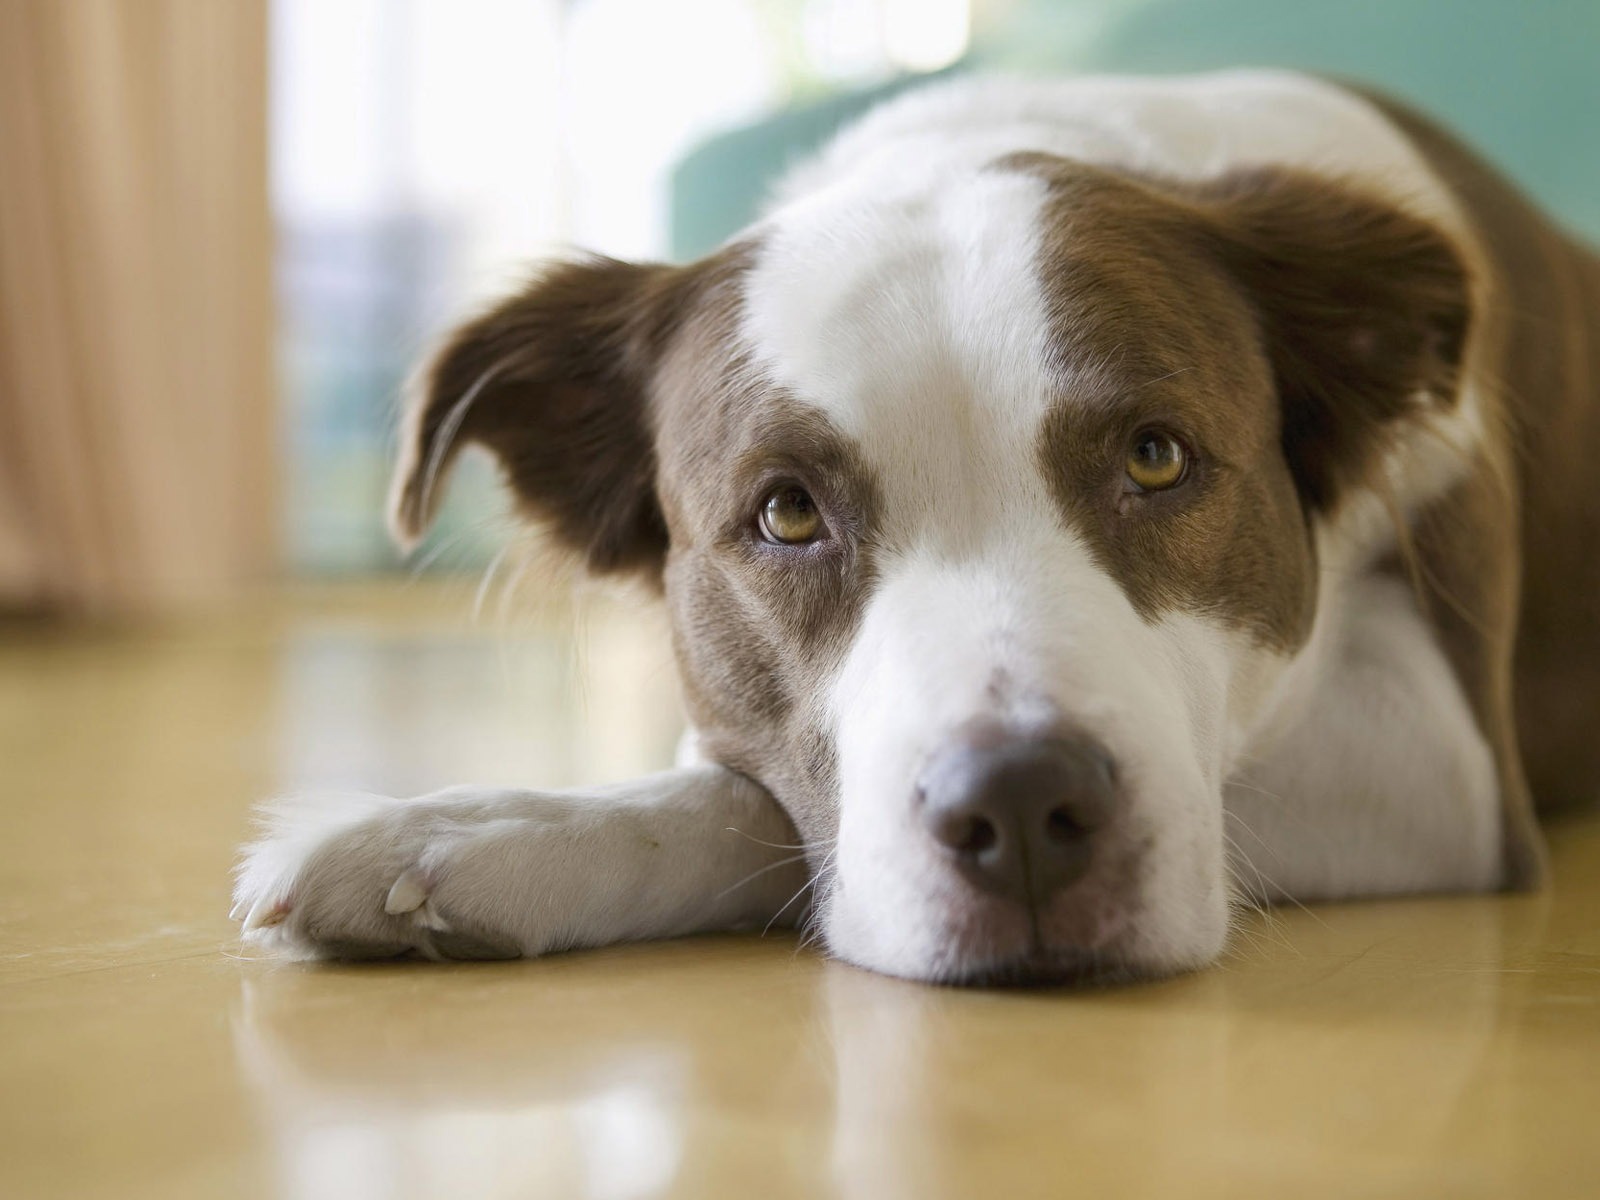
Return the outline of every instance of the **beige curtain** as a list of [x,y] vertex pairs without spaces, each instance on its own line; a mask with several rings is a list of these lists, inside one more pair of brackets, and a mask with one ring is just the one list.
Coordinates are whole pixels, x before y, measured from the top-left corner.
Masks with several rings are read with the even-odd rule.
[[271,233],[267,186],[265,0],[0,0],[0,607],[105,614],[166,610],[225,597],[272,569],[277,523],[277,444],[272,355]]

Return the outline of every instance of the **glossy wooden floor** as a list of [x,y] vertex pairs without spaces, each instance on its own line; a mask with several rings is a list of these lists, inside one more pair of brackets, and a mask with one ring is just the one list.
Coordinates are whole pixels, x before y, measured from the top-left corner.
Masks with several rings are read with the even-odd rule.
[[0,634],[0,753],[5,801],[0,853],[0,1196],[376,1198],[382,1196],[843,1197],[1600,1196],[1600,822],[1574,820],[1555,830],[1556,888],[1542,897],[1415,901],[1284,912],[1243,929],[1227,964],[1194,977],[1124,991],[961,992],[880,979],[797,950],[791,937],[714,938],[497,965],[316,967],[241,959],[226,918],[229,863],[255,797],[313,783],[413,792],[467,779],[558,784],[641,771],[669,754],[677,718],[656,622],[601,604],[577,626],[559,605],[505,630],[492,620],[473,625],[463,593],[399,587],[344,596],[301,596],[200,625],[95,636],[21,627]]

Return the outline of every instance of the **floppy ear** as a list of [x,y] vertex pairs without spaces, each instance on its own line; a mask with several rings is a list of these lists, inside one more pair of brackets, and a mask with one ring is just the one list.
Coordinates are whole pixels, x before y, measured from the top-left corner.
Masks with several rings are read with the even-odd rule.
[[1334,183],[1285,171],[1259,170],[1227,175],[1209,196],[1210,228],[1225,265],[1252,298],[1282,405],[1283,449],[1309,508],[1331,510],[1344,488],[1358,482],[1375,466],[1399,419],[1453,403],[1471,313],[1469,274],[1455,248],[1436,226]]
[[659,570],[667,538],[654,487],[655,459],[648,408],[652,374],[681,312],[677,291],[690,269],[595,258],[554,266],[522,291],[456,331],[423,369],[408,402],[389,502],[390,530],[408,550],[422,537],[438,505],[441,485],[461,447],[474,441],[493,452],[521,511],[547,523],[558,541],[581,553],[593,571]]

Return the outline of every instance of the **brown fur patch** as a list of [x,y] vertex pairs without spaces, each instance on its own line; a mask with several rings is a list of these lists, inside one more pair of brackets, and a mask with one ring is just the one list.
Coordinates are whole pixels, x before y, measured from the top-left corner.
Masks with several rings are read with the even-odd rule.
[[[872,550],[880,508],[879,487],[856,447],[820,414],[769,385],[739,350],[736,329],[738,297],[731,295],[700,316],[668,361],[658,386],[661,493],[672,542],[665,573],[675,646],[690,712],[708,755],[758,780],[781,799],[808,842],[824,853],[836,824],[834,747],[823,723],[827,690],[861,619],[875,574]],[[828,527],[827,539],[807,546],[775,546],[760,539],[755,521],[763,495],[783,483],[798,483],[812,495]]]
[[1542,852],[1531,822],[1531,810],[1511,710],[1512,640],[1517,605],[1516,546],[1513,495],[1503,474],[1487,458],[1479,457],[1460,484],[1415,515],[1410,534],[1410,561],[1397,555],[1384,565],[1392,572],[1410,577],[1422,608],[1474,714],[1474,720],[1494,755],[1506,824],[1504,850],[1506,884],[1515,887],[1536,883],[1543,873]]
[[1439,228],[1336,182],[1284,170],[1256,169],[1228,174],[1193,193],[1205,222],[1206,242],[1253,303],[1282,409],[1282,445],[1310,508],[1331,511],[1346,488],[1371,483],[1378,457],[1393,441],[1396,423],[1416,415],[1419,396],[1436,409],[1453,405],[1471,316],[1471,283],[1461,255]]
[[[1064,398],[1041,428],[1040,462],[1070,523],[1088,535],[1097,557],[1147,618],[1176,607],[1218,615],[1283,649],[1297,647],[1309,633],[1316,594],[1309,514],[1331,510],[1350,485],[1367,478],[1420,391],[1449,402],[1468,319],[1467,277],[1449,243],[1425,224],[1322,180],[1285,172],[1253,171],[1199,187],[1146,181],[1048,155],[1011,155],[996,165],[1044,177],[1052,190],[1040,261]],[[1141,428],[1172,430],[1194,451],[1189,477],[1171,491],[1130,495],[1122,472],[1126,450]]]
[[[1069,524],[1088,537],[1093,553],[1147,620],[1174,609],[1206,613],[1248,628],[1264,642],[1289,649],[1305,640],[1314,608],[1314,560],[1292,476],[1279,449],[1279,415],[1266,365],[1255,350],[1251,313],[1181,220],[1144,187],[1094,168],[1035,159],[1029,169],[1046,169],[1051,189],[1039,269],[1050,303],[1050,321],[1063,397],[1040,428],[1039,462]],[[1178,435],[1193,452],[1188,478],[1171,491],[1129,494],[1125,474],[1126,455],[1140,429],[1160,427]]]
[[1331,511],[1349,486],[1368,483],[1378,454],[1393,438],[1393,423],[1414,413],[1418,394],[1443,407],[1452,403],[1470,319],[1470,279],[1460,254],[1440,229],[1337,181],[1287,169],[1261,168],[1229,173],[1204,183],[1137,177],[1041,153],[1005,156],[995,166],[1031,172],[1049,183],[1052,195],[1041,268],[1060,348],[1069,359],[1099,356],[1119,368],[1114,387],[1134,386],[1177,357],[1211,377],[1231,359],[1264,356],[1279,412],[1276,423],[1283,451],[1308,510]]
[[[1593,455],[1600,450],[1600,258],[1555,227],[1490,165],[1427,119],[1388,98],[1368,96],[1409,136],[1460,199],[1477,232],[1488,276],[1473,374],[1479,377],[1502,462],[1492,466],[1498,495],[1490,504],[1454,496],[1418,521],[1418,549],[1432,560],[1432,615],[1500,763],[1506,814],[1508,882],[1533,885],[1544,870],[1529,794],[1541,808],[1594,804],[1600,797],[1600,750],[1593,714],[1600,697],[1600,505],[1591,502]],[[1473,614],[1470,622],[1450,615],[1460,609]]]
[[659,362],[688,314],[742,269],[742,252],[735,247],[686,268],[594,258],[553,266],[522,291],[456,331],[427,367],[405,423],[404,444],[392,495],[392,522],[402,541],[415,541],[432,517],[443,477],[462,445],[479,442],[495,455],[524,515],[547,522],[557,541],[582,554],[593,571],[637,570],[656,578],[665,554],[668,536],[654,491],[655,458],[649,413],[649,393]]

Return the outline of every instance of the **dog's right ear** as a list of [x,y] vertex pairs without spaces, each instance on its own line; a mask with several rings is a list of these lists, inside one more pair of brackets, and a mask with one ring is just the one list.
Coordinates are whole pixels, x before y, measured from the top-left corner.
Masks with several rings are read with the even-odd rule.
[[455,331],[424,368],[408,400],[389,503],[390,530],[405,549],[413,547],[426,531],[439,503],[441,485],[461,447],[471,442],[483,445],[494,455],[522,513],[547,524],[557,541],[580,553],[592,570],[658,572],[666,549],[666,528],[654,493],[655,457],[648,409],[651,381],[661,356],[683,314],[696,269],[593,258],[554,266],[521,291]]

